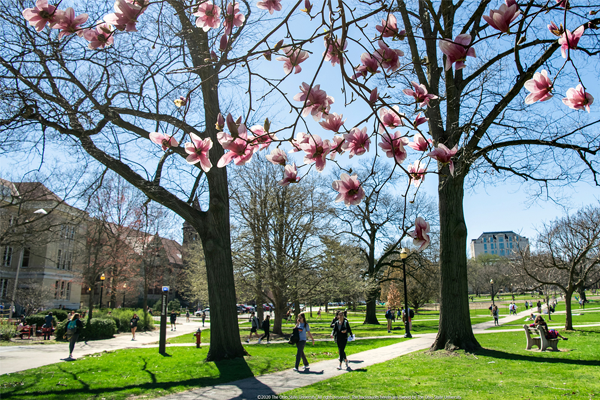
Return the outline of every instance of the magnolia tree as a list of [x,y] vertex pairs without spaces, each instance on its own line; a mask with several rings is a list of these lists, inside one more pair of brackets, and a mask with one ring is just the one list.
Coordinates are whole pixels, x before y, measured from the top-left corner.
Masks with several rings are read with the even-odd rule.
[[[285,165],[281,185],[295,184],[313,169],[333,168],[340,179],[331,183],[337,198],[351,208],[361,203],[365,193],[357,176],[351,173],[352,158],[373,152],[388,158],[406,185],[421,182],[427,174],[437,174],[440,221],[441,306],[439,332],[432,349],[478,349],[471,327],[468,309],[466,263],[466,227],[462,208],[465,180],[470,171],[477,178],[492,170],[491,180],[506,173],[543,183],[561,178],[591,176],[597,182],[598,136],[592,133],[595,127],[590,71],[597,70],[597,4],[563,0],[453,2],[448,0],[410,2],[362,1],[282,4],[280,0],[220,3],[175,1],[117,0],[112,11],[105,2],[74,9],[40,0],[30,7],[18,1],[4,1],[1,58],[5,132],[35,145],[50,139],[63,145],[72,143],[129,181],[151,198],[177,212],[199,232],[205,254],[213,320],[209,360],[244,354],[239,342],[231,262],[226,164],[245,165],[255,153],[271,147],[270,161]],[[421,250],[429,244],[428,222],[421,217],[401,224],[402,235],[411,234]],[[262,125],[255,124],[256,111],[266,100],[290,107],[291,119],[274,112]],[[207,185],[202,211],[190,206],[202,185]],[[332,97],[331,75],[340,81],[344,101]],[[240,91],[226,85],[225,78],[248,84]],[[231,101],[225,118],[219,115],[225,93]],[[287,151],[291,149],[305,156],[298,164]],[[296,95],[285,92],[292,82],[301,89]],[[264,59],[281,66],[264,66]],[[157,146],[154,151],[147,143],[151,139]]]

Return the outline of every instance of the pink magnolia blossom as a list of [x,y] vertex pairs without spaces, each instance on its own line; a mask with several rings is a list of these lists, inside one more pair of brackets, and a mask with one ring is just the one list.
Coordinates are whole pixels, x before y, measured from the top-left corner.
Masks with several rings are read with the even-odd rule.
[[332,140],[330,155],[329,155],[331,160],[335,159],[336,154],[341,154],[345,153],[343,144],[344,146],[345,141],[343,136],[341,136],[335,135]]
[[517,18],[520,13],[516,4],[509,6],[502,4],[499,9],[495,10],[490,10],[490,15],[488,16],[484,15],[483,18],[487,23],[495,29],[505,33],[509,33],[510,28],[510,24]]
[[297,174],[298,174],[296,164],[291,164],[293,165],[286,165],[284,169],[284,178],[280,181],[277,183],[281,186],[287,186],[291,183],[295,183],[299,182],[300,179],[298,179]]
[[285,165],[288,159],[286,153],[282,150],[278,148],[276,148],[271,151],[270,155],[267,155],[266,158],[267,160],[276,165]]
[[80,26],[82,24],[86,22],[88,18],[88,14],[81,14],[75,17],[73,8],[69,6],[66,10],[59,15],[53,28],[61,30],[59,34],[59,39],[71,34],[76,33],[79,37],[83,36],[83,31]]
[[322,172],[325,166],[326,162],[326,156],[330,153],[331,147],[329,140],[322,140],[320,136],[316,135],[310,135],[307,143],[300,144],[300,147],[305,153],[304,161],[306,164],[315,163],[316,169],[318,172]]
[[516,5],[518,10],[519,6],[517,2],[517,0],[505,0],[505,4],[509,7],[514,6],[512,5]]
[[223,132],[219,132],[217,135],[217,139],[224,149],[229,151],[220,158],[216,167],[221,168],[234,161],[235,165],[243,165],[251,160],[252,157],[257,148],[248,143],[248,139],[247,130],[244,124],[240,124],[237,130],[237,137],[235,138]]
[[548,30],[555,36],[559,37],[563,35],[564,31],[563,25],[561,23],[558,27],[552,20],[551,23],[548,25],[547,26]]
[[410,178],[411,182],[415,187],[419,187],[423,180],[424,182],[426,169],[424,165],[419,162],[421,161],[417,160],[412,164],[408,165],[408,171]]
[[276,11],[281,11],[282,9],[281,0],[266,0],[262,1],[259,1],[256,6],[260,9],[268,10],[271,15]]
[[218,28],[221,22],[220,17],[221,9],[217,6],[211,3],[205,2],[200,4],[196,12],[191,15],[197,16],[196,22],[196,26],[203,29],[203,31],[207,32],[212,28]]
[[580,83],[576,88],[572,88],[568,89],[566,98],[562,99],[563,103],[569,107],[576,110],[586,110],[589,114],[590,110],[590,107],[594,100],[593,96],[589,92],[588,94]]
[[416,133],[413,138],[413,142],[408,143],[408,146],[413,149],[417,151],[425,151],[429,148],[429,144],[432,143],[432,139],[426,140],[422,134],[418,133]]
[[416,127],[428,121],[429,119],[423,116],[422,117],[420,112],[415,118],[415,119],[413,122],[413,126]]
[[235,1],[235,5],[228,3],[224,20],[225,34],[228,35],[232,32],[233,26],[240,27],[245,20],[245,16],[240,12],[239,7],[239,3]]
[[223,34],[220,39],[219,44],[219,51],[224,52],[227,50],[228,40],[228,34]]
[[150,0],[125,0],[126,2],[138,7],[140,7],[142,13],[145,12],[150,3]]
[[293,149],[289,151],[289,153],[293,153],[297,152],[301,150],[301,145],[304,144],[308,143],[310,138],[310,135],[303,132],[298,132],[296,139],[292,140],[292,143]]
[[382,68],[387,69],[388,73],[395,71],[400,68],[400,62],[399,57],[404,56],[404,54],[401,50],[397,49],[392,49],[385,44],[386,43],[379,39],[378,43],[380,48],[375,51],[374,57],[378,60],[382,67]]
[[208,153],[214,144],[210,138],[202,139],[196,135],[190,132],[191,143],[185,143],[185,150],[189,155],[185,160],[190,164],[195,164],[200,162],[201,167],[204,172],[209,172],[212,166],[212,164],[209,159]]
[[149,135],[150,140],[155,143],[161,146],[163,151],[167,150],[170,147],[176,147],[179,145],[176,139],[170,135],[165,134],[157,132],[151,132]]
[[549,78],[546,70],[544,70],[540,73],[535,73],[533,79],[526,81],[524,85],[527,90],[531,93],[526,97],[525,102],[527,104],[532,104],[538,101],[546,101],[552,97],[551,90],[552,92],[552,82]]
[[458,152],[458,147],[456,144],[452,150],[448,149],[445,145],[440,143],[436,149],[426,155],[436,160],[444,165],[449,164],[450,172],[453,177],[454,175],[454,166],[453,162],[451,158]]
[[130,32],[137,31],[136,26],[138,16],[141,14],[141,7],[136,6],[123,0],[116,0],[114,7],[115,13],[109,14],[104,17],[105,22],[114,26],[118,30]]
[[330,113],[325,117],[325,121],[318,122],[324,129],[332,131],[337,133],[343,125],[345,121],[346,120],[342,120],[344,114],[340,115],[336,114],[338,113]]
[[375,89],[372,90],[370,94],[369,101],[368,101],[371,105],[375,104],[378,98],[378,89],[376,86]]
[[413,96],[416,102],[419,103],[419,107],[424,107],[428,105],[430,100],[439,98],[433,94],[429,94],[424,84],[419,84],[411,80],[412,87],[413,86],[414,90],[408,89],[404,89],[403,91],[406,95]]
[[96,26],[95,29],[90,29],[84,30],[83,36],[86,40],[90,42],[88,46],[91,49],[105,48],[105,47],[113,45],[114,41],[113,31],[113,27],[107,23],[103,23]]
[[224,128],[225,124],[225,120],[220,112],[217,117],[217,121],[215,124],[216,129],[220,131],[222,131]]
[[417,217],[415,221],[415,230],[408,232],[408,235],[412,237],[414,246],[419,246],[418,251],[421,251],[428,247],[430,242],[430,238],[428,234],[430,231],[430,227],[429,223],[425,221],[422,217]]
[[279,57],[275,60],[280,61],[284,61],[284,73],[289,74],[293,69],[295,74],[298,74],[302,69],[299,64],[303,62],[309,58],[309,53],[300,49],[294,49],[289,46],[286,46],[282,48],[286,55],[285,57]]
[[355,68],[356,74],[351,78],[354,79],[361,76],[366,78],[368,73],[374,74],[379,72],[379,64],[378,59],[374,56],[366,52],[361,55],[361,59],[362,65]]
[[345,142],[341,149],[349,151],[349,158],[351,158],[355,155],[359,156],[363,154],[368,151],[371,142],[366,127],[361,129],[357,128],[352,128],[349,133],[344,135]]
[[57,10],[55,6],[49,5],[47,0],[37,0],[35,8],[28,8],[22,11],[22,14],[26,20],[30,23],[30,25],[35,27],[36,31],[41,32],[48,23],[52,27],[57,20],[57,17],[60,15]]
[[311,11],[313,6],[312,5],[310,2],[310,0],[305,0],[305,8],[300,10],[303,12],[306,12],[308,15]]
[[566,8],[570,8],[569,0],[556,0],[556,2],[559,7]]
[[334,98],[332,96],[328,96],[326,92],[320,89],[320,85],[316,85],[312,88],[306,83],[304,81],[300,87],[301,92],[295,95],[293,99],[296,101],[306,102],[301,115],[306,116],[310,113],[315,121],[319,121],[323,116],[328,114],[331,106],[334,102]]
[[259,125],[255,125],[250,128],[250,131],[254,134],[255,138],[251,141],[253,145],[260,145],[259,151],[267,148],[271,144],[273,140],[277,140],[276,136],[266,131],[263,126]]
[[391,128],[393,129],[404,125],[401,117],[405,115],[399,112],[399,106],[393,106],[392,109],[386,108],[381,108],[379,112],[379,120],[381,124],[379,131],[382,132],[385,130],[383,127]]
[[585,30],[584,26],[581,26],[572,33],[567,29],[559,39],[558,42],[561,46],[561,53],[563,58],[567,58],[567,53],[568,49],[576,49],[579,41],[583,34]]
[[405,39],[406,31],[404,30],[398,31],[397,23],[397,19],[393,14],[389,14],[387,20],[382,20],[382,25],[377,25],[376,28],[381,34],[382,37],[390,37],[394,38],[397,37],[401,40]]
[[466,34],[459,34],[454,41],[447,39],[440,40],[439,46],[441,50],[446,56],[445,71],[449,70],[455,62],[454,68],[456,70],[464,68],[466,59],[467,56],[476,57],[475,49],[469,46],[472,39],[470,35]]
[[409,140],[408,138],[402,136],[400,132],[397,131],[392,134],[386,133],[382,134],[381,141],[378,146],[386,153],[387,158],[394,158],[397,164],[402,164],[406,160],[407,156],[407,152],[404,146],[408,144]]
[[343,51],[345,51],[347,47],[347,43],[345,41],[342,49],[341,43],[341,39],[332,40],[334,39],[324,38],[324,42],[326,50],[323,54],[325,57],[325,61],[330,61],[332,66],[334,66],[337,64],[344,64],[346,61],[343,56]]
[[365,193],[358,179],[357,175],[350,176],[345,173],[341,173],[340,180],[332,182],[332,188],[339,193],[335,200],[337,202],[344,201],[346,206],[361,204],[360,203],[365,196]]

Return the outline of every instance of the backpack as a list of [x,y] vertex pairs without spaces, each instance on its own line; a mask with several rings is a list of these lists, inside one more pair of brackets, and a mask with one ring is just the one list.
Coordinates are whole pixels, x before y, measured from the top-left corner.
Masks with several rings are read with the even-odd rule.
[[66,336],[70,338],[71,337],[76,333],[77,329],[77,325],[75,320],[70,320],[67,325]]
[[293,330],[292,335],[291,335],[288,343],[292,345],[293,345],[299,342],[299,328],[295,327]]
[[387,310],[385,314],[386,319],[390,319],[392,318],[391,311],[389,310]]
[[409,309],[409,314],[411,319],[415,317],[414,316],[415,314],[413,309]]
[[253,317],[252,320],[251,325],[252,323],[252,328],[254,328],[258,329],[258,319],[255,317]]

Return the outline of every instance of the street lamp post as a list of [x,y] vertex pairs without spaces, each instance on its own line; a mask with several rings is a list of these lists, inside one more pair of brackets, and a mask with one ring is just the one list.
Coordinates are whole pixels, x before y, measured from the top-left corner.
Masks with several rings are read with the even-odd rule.
[[100,278],[101,282],[101,287],[100,300],[99,307],[101,310],[102,306],[103,288],[105,277],[105,276],[103,273]]
[[494,292],[493,287],[494,283],[493,279],[490,280],[491,288],[492,305],[493,306],[495,306],[494,299]]
[[128,284],[124,283],[123,288],[124,292],[123,293],[123,297],[122,308],[125,308],[125,292],[127,285]]
[[404,247],[401,251],[400,256],[402,260],[403,264],[404,297],[405,309],[405,315],[406,321],[405,330],[406,332],[404,336],[406,338],[412,338],[410,331],[410,318],[407,293],[406,269],[405,267],[406,261],[407,256],[408,258],[408,253]]

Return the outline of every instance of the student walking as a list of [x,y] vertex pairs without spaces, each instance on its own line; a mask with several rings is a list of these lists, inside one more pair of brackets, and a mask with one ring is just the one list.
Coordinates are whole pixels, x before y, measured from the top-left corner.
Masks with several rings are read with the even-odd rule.
[[320,319],[321,317],[321,309],[320,307],[317,313],[318,318]]
[[69,356],[65,359],[68,361],[76,360],[72,356],[74,348],[79,336],[82,331],[84,327],[83,322],[79,319],[80,315],[76,312],[72,317],[72,318],[67,324],[67,330],[65,335],[69,340]]
[[352,331],[348,321],[342,312],[339,312],[337,316],[338,318],[330,325],[333,329],[334,335],[334,339],[338,347],[339,359],[340,360],[338,369],[341,370],[342,368],[342,362],[345,362],[346,369],[349,369],[348,361],[346,355],[345,350],[348,340],[349,335],[352,335]]
[[204,310],[202,313],[202,325],[204,328],[206,316],[206,312]]
[[494,319],[494,324],[495,326],[499,326],[499,312],[497,304],[496,306],[495,304],[492,310],[492,314]]
[[254,312],[251,312],[250,323],[251,321],[251,329],[250,334],[247,340],[246,339],[246,343],[249,343],[251,338],[254,333],[256,337],[260,339],[258,333],[257,335],[257,330],[259,327],[259,322],[257,317],[256,317]]
[[267,344],[270,344],[270,315],[267,315],[265,319],[262,324],[262,327],[261,327],[264,332],[264,334],[259,338],[258,343],[260,344],[262,340],[266,337],[267,341]]
[[43,330],[44,340],[50,340],[50,338],[52,334],[52,330],[54,322],[54,319],[51,311],[45,317],[45,322],[43,326],[42,325]]
[[387,319],[387,327],[388,333],[391,333],[392,325],[393,312],[389,306],[385,314],[385,318]]
[[186,322],[188,322],[189,324],[190,320],[190,314],[189,310],[186,310]]
[[170,315],[170,317],[171,331],[177,330],[176,329],[176,323],[177,315],[175,311],[173,310]]
[[304,349],[306,344],[307,338],[307,334],[311,339],[314,347],[314,339],[310,331],[310,326],[306,321],[304,313],[300,313],[298,316],[296,325],[295,327],[299,329],[299,341],[296,343],[297,349],[296,359],[295,364],[294,371],[298,371],[301,358],[304,366],[304,370],[308,370],[309,364],[304,353]]
[[140,318],[138,317],[136,313],[134,313],[133,316],[130,321],[130,325],[132,336],[132,341],[135,341],[135,333],[137,329],[138,323]]

